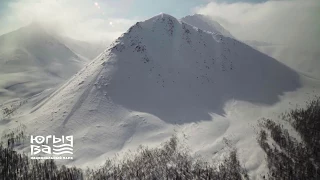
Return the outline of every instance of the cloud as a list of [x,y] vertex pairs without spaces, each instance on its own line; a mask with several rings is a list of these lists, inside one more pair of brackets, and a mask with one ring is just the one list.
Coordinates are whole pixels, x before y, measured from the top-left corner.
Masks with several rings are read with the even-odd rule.
[[[194,8],[194,12],[211,16],[240,40],[255,40],[290,46],[290,49],[281,50],[277,49],[260,49],[263,51],[295,68],[299,68],[305,66],[306,71],[311,72],[319,71],[318,72],[320,78],[320,71],[314,70],[315,64],[319,64],[320,30],[320,5],[319,0],[287,0],[269,1],[261,3],[250,3],[246,2],[230,3],[221,3],[222,0],[200,0],[209,2],[206,5]],[[33,0],[17,0],[10,1],[4,15],[0,16],[0,35],[6,33],[35,21],[39,21],[46,25],[46,27],[52,31],[66,35],[76,39],[90,41],[112,41],[128,29],[132,25],[136,22],[145,18],[137,17],[132,17],[132,9],[137,1],[129,0]],[[307,61],[314,63],[306,64]]]
[[56,31],[80,40],[96,41],[98,40],[109,41],[114,39],[136,22],[139,19],[135,18],[129,19],[115,18],[115,14],[119,8],[117,3],[112,3],[112,1],[100,1],[84,0],[80,1],[76,0],[21,0],[17,1],[11,2],[8,5],[8,12],[6,16],[0,17],[0,21],[3,22],[0,26],[0,33],[5,33],[26,25],[34,21],[40,22],[48,27],[53,31]]
[[319,32],[319,19],[320,17],[319,12],[320,4],[315,0],[283,0],[281,1],[268,1],[264,3],[235,3],[231,4],[211,2],[205,6],[195,8],[195,12],[208,15],[212,17],[222,24],[226,28],[231,31],[234,35],[240,39],[253,40],[271,41],[275,43],[284,43],[289,44],[295,40],[304,40],[307,34],[314,34]]
[[267,49],[263,48],[261,50],[278,59],[286,63],[292,67],[301,70],[301,64],[305,67],[303,70],[313,75],[320,77],[320,73],[315,67],[320,68],[320,11],[320,4],[318,0],[285,0],[277,1],[273,0],[262,3],[233,3],[229,4],[225,3],[219,3],[216,1],[211,2],[204,6],[198,7],[193,10],[197,13],[208,15],[217,21],[228,30],[236,37],[241,40],[254,40],[267,42],[279,45],[281,45],[281,49],[275,47]]

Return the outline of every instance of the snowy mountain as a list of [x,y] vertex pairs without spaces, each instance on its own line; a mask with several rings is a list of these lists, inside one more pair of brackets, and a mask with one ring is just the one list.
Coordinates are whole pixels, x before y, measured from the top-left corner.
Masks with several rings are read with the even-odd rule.
[[[37,23],[32,23],[32,24],[7,34],[0,36],[0,101],[20,97],[28,97],[31,95],[39,93],[45,89],[53,87],[58,84],[69,78],[81,69],[88,60],[89,58],[93,57],[92,52],[89,57],[85,57],[85,54],[81,54],[68,48],[63,41],[55,36],[47,32],[42,26]],[[68,44],[76,45],[77,42],[69,39]],[[62,39],[66,42],[66,38]]]
[[[268,55],[274,58],[297,71],[304,76],[313,77],[311,78],[320,79],[320,72],[318,69],[320,68],[319,57],[319,51],[314,50],[315,48],[310,49],[310,48],[299,45],[298,47],[294,47],[290,45],[281,44],[277,44],[266,42],[250,40],[245,40],[244,43],[247,44],[263,53]],[[219,34],[228,37],[234,38],[229,31],[225,29],[217,22],[208,16],[203,15],[199,14],[193,14],[195,15],[186,16],[180,20],[183,21],[191,25],[201,29],[207,31]]]
[[319,59],[320,55],[320,51],[313,50],[306,47],[297,47],[290,45],[281,44],[255,43],[251,41],[252,42],[247,42],[249,45],[266,54],[282,62],[305,76],[311,77],[316,79],[320,79],[320,72],[319,70],[320,66]]
[[86,59],[91,60],[95,58],[102,52],[107,48],[110,43],[102,41],[98,43],[99,42],[87,42],[73,39],[65,36],[61,36],[57,35],[56,38],[65,45],[78,55]]
[[203,31],[166,14],[161,14],[145,21],[137,23],[113,43],[111,47],[90,63],[56,91],[39,102],[32,102],[33,108],[29,111],[21,112],[15,120],[6,124],[6,128],[14,127],[21,123],[27,125],[26,133],[31,135],[74,135],[74,160],[67,163],[83,166],[103,164],[106,157],[111,157],[116,153],[124,152],[129,149],[137,148],[141,144],[151,146],[158,145],[174,133],[183,134],[192,150],[208,157],[212,157],[224,148],[224,137],[231,137],[232,142],[240,149],[241,154],[240,158],[251,174],[257,175],[264,169],[262,152],[256,142],[256,133],[252,127],[258,119],[279,109],[279,105],[285,95],[300,88],[301,84],[298,74],[276,60],[234,39],[217,34]]
[[205,31],[208,31],[213,33],[222,35],[227,37],[234,38],[229,31],[228,31],[224,28],[217,22],[213,20],[208,16],[199,14],[193,14],[195,15],[190,15],[182,18],[181,21],[196,27]]

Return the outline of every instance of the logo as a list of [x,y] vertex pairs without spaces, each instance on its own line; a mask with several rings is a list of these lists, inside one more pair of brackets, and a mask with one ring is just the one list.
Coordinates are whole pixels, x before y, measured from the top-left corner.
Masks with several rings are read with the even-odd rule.
[[[31,150],[31,159],[73,159],[73,157],[69,154],[73,155],[73,136],[66,136],[56,137],[55,135],[41,136],[35,136],[35,138],[32,134],[30,138]],[[64,155],[68,155],[70,156],[66,156]]]

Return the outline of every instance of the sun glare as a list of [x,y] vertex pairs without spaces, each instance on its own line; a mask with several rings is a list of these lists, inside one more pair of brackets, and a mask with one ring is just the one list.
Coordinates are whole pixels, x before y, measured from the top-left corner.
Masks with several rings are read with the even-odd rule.
[[95,2],[94,4],[99,10],[100,8],[100,4],[99,6],[98,2]]

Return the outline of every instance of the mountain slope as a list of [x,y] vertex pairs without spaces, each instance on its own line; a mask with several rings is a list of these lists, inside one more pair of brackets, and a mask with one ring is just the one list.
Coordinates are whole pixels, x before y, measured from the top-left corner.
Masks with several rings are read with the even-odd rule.
[[311,49],[309,49],[306,47],[297,47],[289,45],[265,44],[248,42],[249,45],[266,54],[267,54],[272,57],[277,59],[285,64],[290,67],[294,69],[305,76],[311,77],[316,79],[320,79],[320,72],[319,70],[320,66],[319,59],[320,55],[320,51],[316,51]]
[[[295,90],[300,87],[299,77],[295,72],[273,59],[236,40],[216,34],[208,33],[180,21],[169,15],[161,14],[143,22],[137,23],[113,43],[111,47],[75,75],[67,83],[36,106],[22,118],[16,118],[17,122],[23,122],[27,127],[27,133],[34,135],[74,135],[74,161],[69,163],[85,166],[91,163],[96,165],[102,163],[105,157],[109,157],[118,152],[137,147],[141,144],[156,145],[172,135],[177,130],[191,138],[192,150],[211,153],[221,150],[221,141],[227,132],[240,133],[235,140],[249,148],[254,148],[246,143],[255,139],[252,131],[248,131],[247,121],[244,117],[238,116],[234,122],[231,118],[229,110],[234,108],[238,104],[260,104],[265,107],[278,103],[282,95],[286,92]],[[249,157],[258,154],[253,149]],[[6,126],[15,126],[13,121]],[[237,110],[231,111],[237,113]]]
[[227,37],[234,38],[229,31],[228,31],[224,28],[217,22],[213,20],[208,16],[203,15],[199,14],[195,14],[193,15],[189,15],[185,17],[182,18],[181,21],[196,27],[205,31],[208,31],[213,33],[222,35]]
[[37,23],[33,23],[28,26],[22,28],[10,33],[0,36],[0,94],[2,99],[7,99],[19,97],[26,97],[52,87],[75,74],[79,70],[83,67],[84,63],[86,63],[86,59],[80,57],[72,51],[55,37],[49,34]]
[[58,39],[69,48],[78,55],[85,58],[89,60],[91,60],[97,57],[100,53],[104,51],[105,49],[110,43],[106,42],[95,43],[91,42],[87,42],[73,39],[68,37],[62,36],[57,36],[56,38]]

